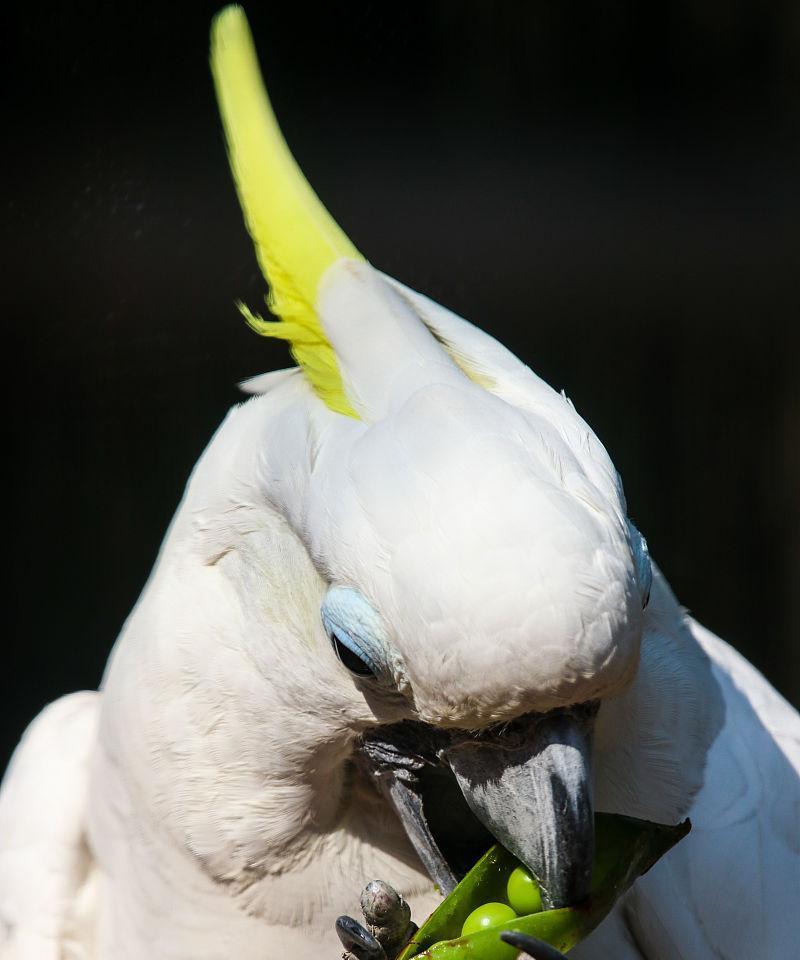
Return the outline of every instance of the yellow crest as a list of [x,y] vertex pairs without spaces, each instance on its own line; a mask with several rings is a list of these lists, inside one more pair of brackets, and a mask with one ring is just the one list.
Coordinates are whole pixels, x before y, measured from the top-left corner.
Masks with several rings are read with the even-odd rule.
[[296,163],[282,135],[265,90],[247,20],[241,7],[231,5],[220,12],[212,23],[210,62],[226,137],[230,164],[248,230],[254,243],[260,268],[271,289],[267,306],[280,320],[265,320],[240,303],[239,307],[252,328],[259,334],[288,340],[292,353],[319,397],[334,411],[356,417],[345,393],[334,351],[326,337],[315,309],[319,283],[326,270],[340,258],[364,260],[324,207]]

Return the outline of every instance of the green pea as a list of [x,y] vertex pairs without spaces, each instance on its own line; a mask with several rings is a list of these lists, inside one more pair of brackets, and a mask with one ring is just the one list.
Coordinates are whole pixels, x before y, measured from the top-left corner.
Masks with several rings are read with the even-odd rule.
[[488,902],[474,909],[465,920],[460,935],[465,936],[488,928],[507,923],[515,919],[517,915],[513,909],[506,904],[497,902]]
[[509,903],[518,915],[527,915],[540,912],[542,907],[541,893],[535,880],[526,868],[519,866],[511,872],[507,885],[507,898]]

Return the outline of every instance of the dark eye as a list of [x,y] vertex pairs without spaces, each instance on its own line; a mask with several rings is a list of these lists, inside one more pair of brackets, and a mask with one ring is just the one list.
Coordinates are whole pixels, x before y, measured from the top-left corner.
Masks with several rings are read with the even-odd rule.
[[330,635],[332,644],[335,652],[341,663],[352,673],[358,676],[374,676],[374,670],[345,644],[334,631]]
[[650,587],[648,586],[647,590],[643,599],[642,605],[642,609],[645,610],[649,604],[650,598]]

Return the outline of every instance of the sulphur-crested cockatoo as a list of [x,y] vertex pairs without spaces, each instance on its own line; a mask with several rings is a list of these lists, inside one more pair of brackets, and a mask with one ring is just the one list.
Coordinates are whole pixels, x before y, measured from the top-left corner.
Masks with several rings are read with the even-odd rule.
[[5,959],[332,960],[341,951],[333,926],[338,914],[356,913],[363,884],[380,877],[407,898],[418,921],[467,868],[495,835],[535,871],[550,907],[579,901],[586,892],[595,809],[671,824],[691,816],[693,832],[636,884],[574,956],[584,958],[787,958],[797,953],[800,894],[800,718],[750,665],[681,610],[628,517],[620,480],[605,450],[571,405],[489,335],[370,267],[325,211],[291,158],[266,99],[243,12],[230,7],[214,22],[211,58],[235,179],[277,321],[247,315],[258,332],[288,340],[299,367],[250,381],[251,399],[231,411],[196,466],[149,581],[113,650],[100,691],[75,694],[53,703],[32,723],[9,766],[0,801],[0,954]]

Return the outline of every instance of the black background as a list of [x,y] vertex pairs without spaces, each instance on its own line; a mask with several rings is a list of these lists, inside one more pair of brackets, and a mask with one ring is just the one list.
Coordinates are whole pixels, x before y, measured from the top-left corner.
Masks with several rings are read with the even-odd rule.
[[[252,2],[247,7],[278,116],[300,163],[332,212],[372,263],[479,323],[570,396],[604,442],[624,478],[630,509],[681,601],[705,624],[736,645],[795,703],[800,701],[800,637],[798,631],[800,220],[800,5],[795,0],[646,3],[424,2],[317,5]],[[4,22],[4,329],[8,617],[2,670],[3,758],[40,706],[66,691],[96,686],[114,638],[142,587],[190,469],[236,394],[235,381],[288,363],[284,347],[250,334],[232,305],[241,296],[258,309],[263,290],[229,177],[207,65],[207,32],[216,4],[84,4],[19,5]]]

